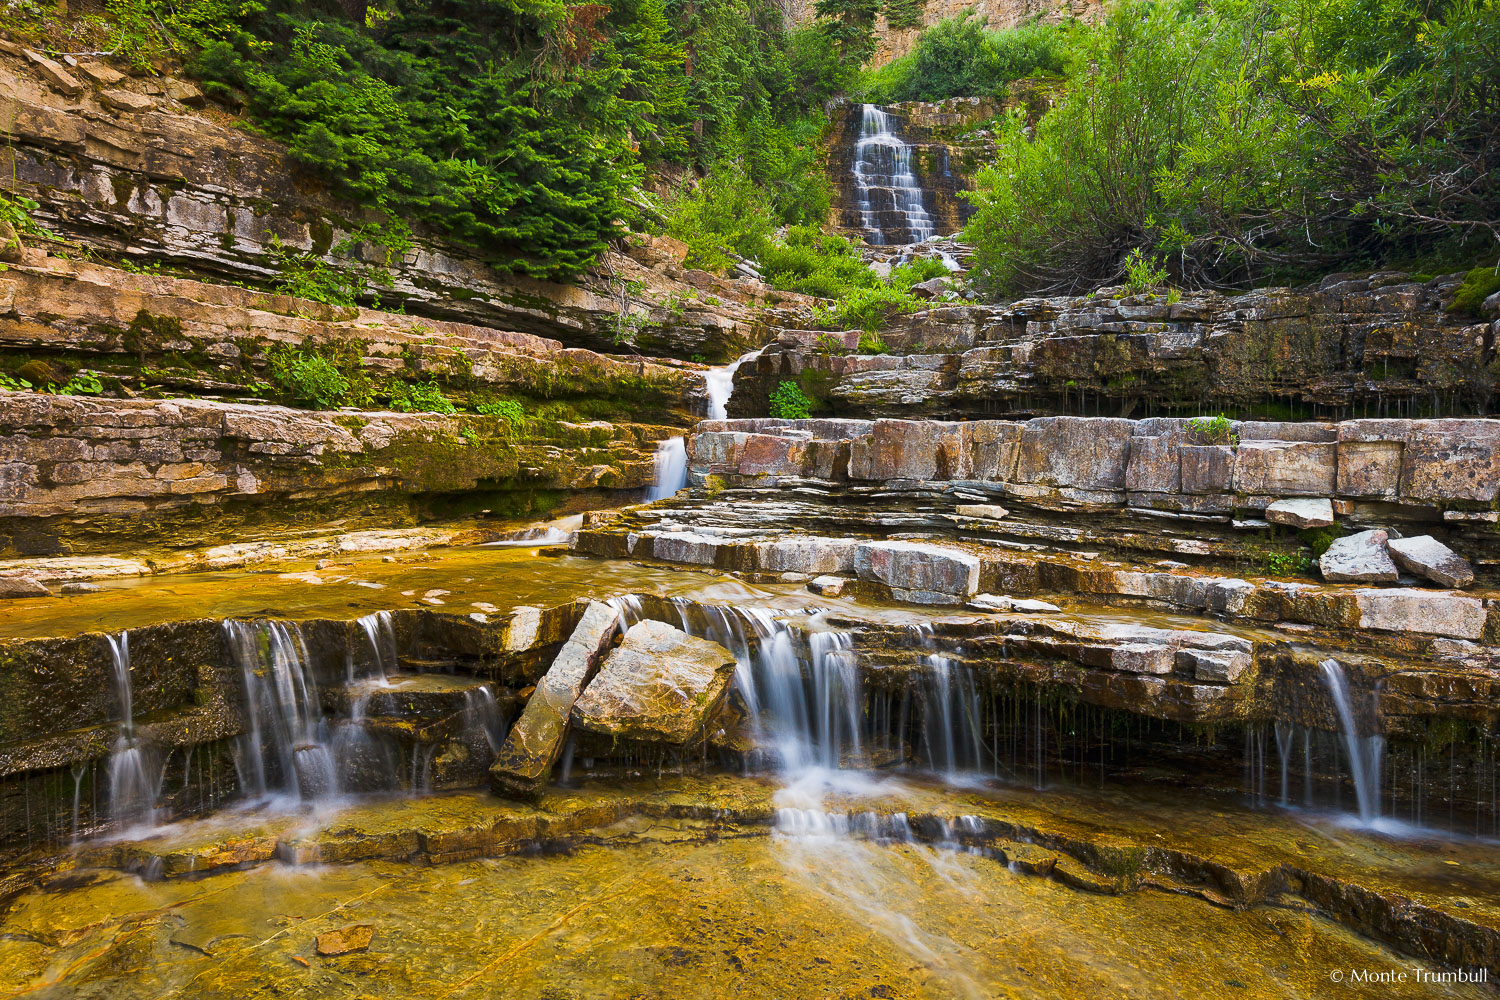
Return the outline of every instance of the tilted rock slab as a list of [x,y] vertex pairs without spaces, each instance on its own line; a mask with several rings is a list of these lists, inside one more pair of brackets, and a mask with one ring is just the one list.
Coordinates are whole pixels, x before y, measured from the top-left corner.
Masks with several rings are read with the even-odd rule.
[[1474,581],[1474,573],[1470,564],[1451,549],[1428,534],[1411,538],[1390,539],[1387,544],[1390,555],[1402,569],[1446,587],[1461,588],[1471,586]]
[[1336,539],[1320,559],[1320,571],[1327,582],[1397,582],[1400,573],[1387,550],[1388,536],[1386,531],[1375,529]]
[[736,667],[735,658],[719,644],[692,636],[665,623],[647,619],[631,627],[617,648],[610,652],[597,675],[573,706],[572,723],[581,730],[617,740],[630,740],[684,746],[700,738],[727,696]]
[[490,769],[491,786],[497,793],[522,798],[535,797],[546,783],[563,747],[571,713],[576,702],[614,636],[618,620],[618,610],[600,602],[590,602],[577,626],[536,688],[520,717],[512,728]]

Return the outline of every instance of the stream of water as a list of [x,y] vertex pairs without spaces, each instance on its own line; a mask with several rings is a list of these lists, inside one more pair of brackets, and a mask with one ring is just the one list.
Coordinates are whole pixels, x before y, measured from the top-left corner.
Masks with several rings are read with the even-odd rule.
[[[872,244],[921,242],[936,233],[935,225],[925,207],[923,191],[913,170],[911,148],[897,133],[893,116],[873,104],[864,104],[852,170],[855,195],[864,227]],[[899,218],[904,238],[887,240],[888,221],[893,216]]]

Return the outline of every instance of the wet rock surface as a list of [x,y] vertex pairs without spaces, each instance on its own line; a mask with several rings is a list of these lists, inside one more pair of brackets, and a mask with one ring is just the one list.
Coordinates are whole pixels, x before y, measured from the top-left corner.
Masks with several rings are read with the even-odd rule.
[[680,746],[702,739],[708,726],[727,694],[735,666],[734,657],[718,644],[694,637],[661,622],[646,621],[633,625],[604,660],[598,674],[573,705],[573,722],[579,729],[610,741],[634,740]]

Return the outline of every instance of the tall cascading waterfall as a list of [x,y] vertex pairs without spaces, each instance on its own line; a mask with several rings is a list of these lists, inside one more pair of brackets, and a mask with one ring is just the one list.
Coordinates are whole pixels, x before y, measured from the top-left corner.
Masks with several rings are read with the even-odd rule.
[[[112,750],[108,765],[108,791],[111,819],[123,825],[153,824],[157,818],[156,803],[160,790],[163,772],[150,748],[136,733],[134,720],[133,691],[128,631],[123,631],[117,635],[106,636],[111,660],[117,698],[121,711],[120,731]],[[75,792],[75,816],[77,809]]]
[[261,796],[276,791],[309,800],[337,792],[338,784],[324,716],[306,644],[299,626],[292,621],[224,621],[225,642],[240,667],[244,684],[247,718],[242,755],[242,787]]
[[[891,114],[872,104],[865,104],[851,171],[855,197],[864,228],[870,232],[869,242],[876,245],[916,243],[936,234],[935,225],[925,206],[924,193],[912,168],[912,148],[897,134]],[[889,234],[900,238],[888,239]]]

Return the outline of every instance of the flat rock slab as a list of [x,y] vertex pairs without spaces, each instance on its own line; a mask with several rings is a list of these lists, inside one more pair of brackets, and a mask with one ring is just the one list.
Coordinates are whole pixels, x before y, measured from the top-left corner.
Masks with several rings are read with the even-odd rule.
[[722,645],[692,636],[665,623],[647,620],[630,627],[620,645],[606,657],[598,675],[573,706],[572,721],[579,729],[621,740],[635,740],[683,746],[702,736],[729,691],[736,665],[735,659]]
[[926,604],[956,604],[977,593],[981,562],[976,555],[954,547],[937,544],[899,540],[863,543],[855,552],[855,570],[860,579],[886,584],[896,599]]
[[490,769],[491,787],[499,794],[528,797],[538,794],[546,782],[562,750],[570,717],[577,700],[614,635],[618,618],[617,610],[599,602],[590,602],[581,619],[542,679],[497,755]]
[[1428,535],[1409,538],[1391,539],[1388,543],[1388,551],[1397,565],[1408,572],[1446,587],[1461,588],[1471,586],[1474,581],[1474,572],[1469,563],[1447,546]]
[[955,507],[955,513],[960,516],[984,519],[1003,519],[1009,516],[1009,510],[999,505],[989,504],[960,504]]
[[316,951],[321,956],[336,956],[366,950],[373,939],[375,928],[369,924],[357,924],[316,935]]
[[1320,568],[1324,579],[1329,582],[1394,583],[1399,579],[1399,572],[1387,549],[1388,539],[1387,531],[1375,529],[1336,539],[1320,559]]
[[1275,501],[1267,506],[1265,513],[1266,519],[1271,522],[1289,525],[1301,529],[1305,529],[1332,526],[1335,522],[1332,502],[1327,499],[1289,499]]
[[968,607],[980,610],[1022,613],[1057,613],[1061,611],[1060,606],[1036,599],[1021,599],[990,594],[979,594],[968,602]]

